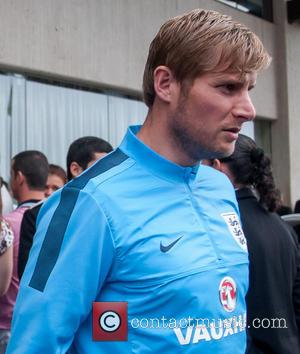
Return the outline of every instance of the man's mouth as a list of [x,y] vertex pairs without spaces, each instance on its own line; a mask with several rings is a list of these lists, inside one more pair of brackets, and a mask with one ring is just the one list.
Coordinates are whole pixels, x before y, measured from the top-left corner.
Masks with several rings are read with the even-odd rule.
[[241,129],[237,127],[234,127],[225,129],[223,130],[226,131],[236,134],[239,134],[240,130]]
[[238,135],[240,131],[240,128],[236,127],[230,127],[232,128],[227,128],[222,130],[227,133],[227,134],[230,138],[230,140],[236,140],[238,139]]

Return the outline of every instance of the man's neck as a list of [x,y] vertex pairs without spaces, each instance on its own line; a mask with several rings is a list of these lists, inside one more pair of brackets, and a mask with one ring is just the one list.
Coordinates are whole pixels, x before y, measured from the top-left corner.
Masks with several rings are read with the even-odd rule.
[[145,122],[140,130],[137,135],[140,140],[149,147],[157,153],[170,161],[182,166],[191,166],[195,165],[199,161],[195,161],[188,156],[176,142],[174,138],[168,128],[167,122],[167,118],[162,114],[158,115],[154,108],[149,112],[146,118]]
[[19,204],[29,200],[36,200],[38,201],[44,199],[44,191],[30,190],[29,191],[22,193],[21,194],[19,197],[17,201],[18,203]]

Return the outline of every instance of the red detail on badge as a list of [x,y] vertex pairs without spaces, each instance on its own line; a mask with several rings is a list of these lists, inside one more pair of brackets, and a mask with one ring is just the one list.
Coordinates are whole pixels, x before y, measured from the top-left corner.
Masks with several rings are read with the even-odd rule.
[[128,337],[128,333],[127,312],[128,302],[93,302],[93,310],[92,314],[93,322],[93,341],[126,341]]
[[220,283],[219,290],[220,301],[224,309],[228,312],[232,312],[236,307],[237,293],[237,289],[235,281],[230,277],[224,277],[221,281]]

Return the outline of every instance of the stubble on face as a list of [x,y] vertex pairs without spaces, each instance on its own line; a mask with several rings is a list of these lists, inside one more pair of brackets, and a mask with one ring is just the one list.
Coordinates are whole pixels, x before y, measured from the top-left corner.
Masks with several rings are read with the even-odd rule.
[[205,122],[199,123],[196,128],[188,123],[190,114],[187,102],[191,85],[182,88],[177,107],[170,117],[170,132],[174,142],[178,147],[185,154],[192,165],[203,159],[221,158],[229,155],[234,151],[234,144],[231,152],[226,153],[213,150],[207,143],[207,139],[205,139]]

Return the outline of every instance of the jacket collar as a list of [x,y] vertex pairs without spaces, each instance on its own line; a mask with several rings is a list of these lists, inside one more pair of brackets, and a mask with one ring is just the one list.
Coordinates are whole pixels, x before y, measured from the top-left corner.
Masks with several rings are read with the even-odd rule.
[[142,142],[136,135],[142,126],[130,126],[120,146],[121,150],[130,157],[135,160],[146,169],[150,171],[153,174],[162,178],[170,180],[174,182],[187,182],[195,179],[199,168],[199,164],[189,167],[184,167],[174,163],[166,159],[162,156],[158,154]]

